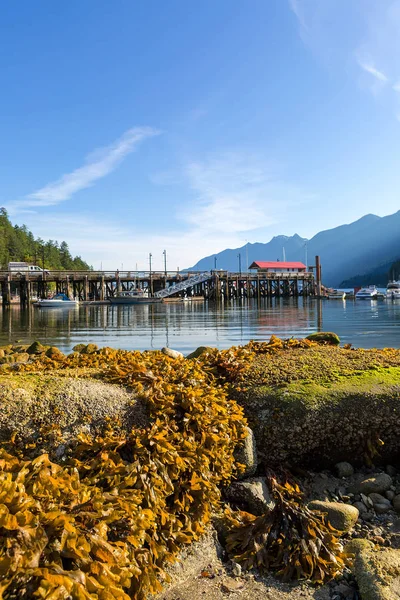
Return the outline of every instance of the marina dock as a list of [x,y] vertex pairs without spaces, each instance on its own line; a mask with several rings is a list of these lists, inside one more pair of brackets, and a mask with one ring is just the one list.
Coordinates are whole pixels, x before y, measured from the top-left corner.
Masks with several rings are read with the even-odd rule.
[[271,273],[255,272],[231,272],[213,270],[209,272],[179,272],[97,271],[52,271],[38,274],[9,272],[2,270],[0,274],[1,293],[3,306],[8,306],[12,300],[19,302],[23,306],[38,298],[45,298],[54,293],[63,293],[82,302],[105,302],[121,291],[129,291],[140,288],[152,297],[175,298],[184,296],[197,297],[213,300],[236,298],[295,296],[311,296],[317,294],[319,284],[315,279],[313,272],[292,273],[280,272]]

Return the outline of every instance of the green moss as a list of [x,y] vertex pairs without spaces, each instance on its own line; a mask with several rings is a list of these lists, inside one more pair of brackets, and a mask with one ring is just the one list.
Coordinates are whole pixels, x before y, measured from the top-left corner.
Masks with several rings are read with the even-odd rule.
[[315,332],[317,333],[310,334],[306,339],[317,342],[325,342],[332,345],[339,345],[340,343],[340,338],[335,333],[331,332]]

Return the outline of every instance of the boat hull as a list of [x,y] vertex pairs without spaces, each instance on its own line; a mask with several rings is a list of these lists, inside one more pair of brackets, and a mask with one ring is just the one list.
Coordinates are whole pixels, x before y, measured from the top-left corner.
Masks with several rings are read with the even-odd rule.
[[79,307],[79,302],[71,301],[59,301],[44,300],[36,302],[33,304],[35,307],[42,308],[75,308]]
[[134,298],[124,297],[109,298],[110,303],[114,305],[130,305],[147,304],[151,304],[160,303],[164,300],[162,298],[158,298],[138,297]]

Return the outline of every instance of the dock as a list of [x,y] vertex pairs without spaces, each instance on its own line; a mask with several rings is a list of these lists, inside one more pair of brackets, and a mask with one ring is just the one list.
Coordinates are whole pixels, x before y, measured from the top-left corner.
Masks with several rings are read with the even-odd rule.
[[26,307],[33,299],[45,298],[54,293],[63,293],[84,303],[105,302],[121,291],[128,291],[139,288],[148,293],[150,297],[175,298],[186,296],[217,301],[223,299],[248,298],[313,296],[318,293],[319,282],[315,280],[314,272],[295,273],[231,272],[219,270],[204,272],[100,271],[52,271],[45,273],[12,272],[2,270],[0,274],[1,293],[3,306],[9,306],[13,300]]

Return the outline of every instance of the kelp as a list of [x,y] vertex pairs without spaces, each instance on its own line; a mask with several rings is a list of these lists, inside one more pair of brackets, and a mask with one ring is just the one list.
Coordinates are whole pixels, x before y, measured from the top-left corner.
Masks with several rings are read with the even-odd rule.
[[[149,425],[122,435],[113,422],[100,436],[80,435],[62,464],[54,464],[46,453],[37,454],[50,437],[62,440],[57,429],[43,430],[35,448],[29,447],[15,437],[0,449],[0,597],[5,600],[39,598],[50,600],[109,600],[142,599],[161,590],[162,582],[168,579],[165,564],[175,561],[182,547],[198,539],[210,521],[211,513],[220,504],[220,489],[242,468],[234,460],[234,448],[244,439],[246,422],[242,409],[231,397],[232,388],[241,389],[245,384],[249,369],[258,355],[270,355],[291,348],[310,348],[318,344],[308,340],[280,340],[273,335],[268,343],[252,342],[243,347],[220,351],[212,349],[193,359],[171,358],[159,352],[131,352],[106,348],[100,349],[83,347],[69,355],[43,352],[32,356],[29,362],[3,366],[3,373],[55,373],[69,377],[98,378],[106,382],[125,386],[146,404],[149,415]],[[262,517],[230,512],[229,516],[233,529],[228,539],[229,552],[247,568],[256,567],[273,569],[285,577],[309,577],[318,582],[332,576],[346,564],[339,542],[320,516],[303,507],[298,488],[272,481],[277,507]]]
[[[102,368],[101,379],[131,387],[147,402],[151,419],[148,428],[133,430],[128,436],[114,435],[112,428],[101,438],[80,435],[71,457],[64,465],[53,464],[46,453],[28,461],[17,449],[15,439],[0,451],[0,589],[3,600],[37,598],[56,599],[60,598],[109,600],[131,598],[140,599],[161,589],[161,582],[166,579],[165,564],[175,560],[182,546],[200,538],[210,520],[212,508],[217,506],[220,498],[219,485],[228,482],[237,469],[233,454],[235,447],[245,436],[245,422],[242,409],[228,398],[224,382],[218,383],[212,368],[207,371],[196,361],[173,360],[159,353],[143,353],[106,350],[93,355],[74,355],[61,366],[65,368],[76,362],[82,369]],[[48,372],[50,366],[47,357],[42,356],[31,364]]]
[[338,538],[340,534],[326,521],[323,514],[309,509],[303,502],[303,496],[297,484],[287,482],[279,483],[274,477],[270,477],[268,482],[276,505],[273,509],[258,517],[239,511],[226,510],[226,518],[231,530],[227,537],[227,550],[232,559],[238,562],[246,569],[256,568],[266,571],[272,570],[285,581],[292,579],[307,579],[317,583],[333,578],[348,564],[350,559],[344,552]]

